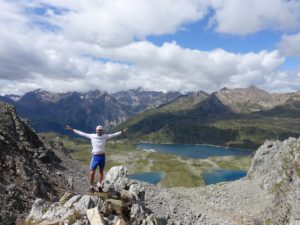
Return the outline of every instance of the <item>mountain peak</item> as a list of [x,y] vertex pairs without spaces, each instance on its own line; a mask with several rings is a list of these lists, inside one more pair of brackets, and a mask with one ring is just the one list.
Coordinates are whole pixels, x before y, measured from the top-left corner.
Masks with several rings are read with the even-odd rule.
[[24,96],[27,94],[35,95],[38,99],[44,102],[58,102],[65,94],[63,93],[53,92],[42,89],[37,89],[31,92],[26,93]]
[[252,89],[257,90],[257,89],[261,90],[261,89],[254,85],[250,85],[249,87],[248,85],[248,89]]
[[250,87],[244,88],[234,88],[230,89],[228,88],[223,88],[218,92],[216,92],[217,97],[226,105],[230,107],[233,111],[238,112],[248,112],[259,111],[263,109],[270,109],[287,101],[291,94],[286,94],[270,93],[253,85],[248,86]]
[[15,102],[19,101],[22,96],[14,94],[10,94],[6,95],[3,97],[7,97]]
[[152,91],[148,89],[143,87],[138,87],[136,88],[130,89],[127,91],[132,92],[138,92],[136,93],[143,92],[148,92]]

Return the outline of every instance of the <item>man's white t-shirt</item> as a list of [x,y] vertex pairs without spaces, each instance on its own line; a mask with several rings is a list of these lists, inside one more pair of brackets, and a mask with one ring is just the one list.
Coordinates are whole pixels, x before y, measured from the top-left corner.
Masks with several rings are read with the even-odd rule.
[[81,131],[74,129],[73,132],[83,137],[85,137],[91,140],[92,146],[92,154],[95,155],[100,154],[104,154],[105,152],[105,146],[106,140],[111,138],[116,137],[122,134],[122,132],[121,131],[111,134],[106,134],[99,136],[96,134],[95,133],[91,134],[85,133]]

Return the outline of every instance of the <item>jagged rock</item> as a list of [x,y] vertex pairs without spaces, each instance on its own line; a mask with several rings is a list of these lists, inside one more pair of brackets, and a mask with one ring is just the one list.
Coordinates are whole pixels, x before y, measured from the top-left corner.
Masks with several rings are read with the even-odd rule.
[[91,225],[105,225],[104,220],[99,212],[98,207],[96,207],[94,208],[88,209],[86,212],[88,219]]
[[73,190],[74,192],[74,177],[68,177],[68,184],[72,192]]
[[0,183],[0,194],[5,194],[7,190],[7,188],[3,185]]
[[64,208],[65,207],[59,205],[59,206],[54,207],[49,209],[42,217],[42,220],[53,221],[59,221],[64,220],[68,218],[73,216],[75,212],[75,210],[74,209],[70,209]]
[[85,195],[81,197],[79,201],[74,203],[73,206],[75,210],[80,211],[81,211],[83,215],[84,214],[86,210],[92,208],[96,206],[98,202],[99,201],[97,197],[89,196],[90,195]]
[[121,192],[126,186],[128,182],[127,174],[128,172],[127,168],[123,166],[118,166],[111,168],[106,175],[105,180],[104,178],[103,189],[106,192],[113,190],[117,192]]
[[27,218],[27,220],[29,220],[33,218],[41,218],[43,214],[46,210],[47,209],[49,208],[50,204],[43,199],[37,198],[39,199],[36,199],[33,205],[29,215]]
[[111,205],[111,209],[112,208],[114,213],[118,215],[122,215],[123,210],[124,206],[124,203],[120,200],[112,199],[108,199],[104,204],[106,203],[106,205]]
[[154,215],[152,214],[150,215],[149,215],[142,221],[142,225],[158,225],[157,221]]
[[115,225],[116,221],[117,223],[118,218],[119,217],[113,214],[108,215],[110,216],[104,217],[105,223],[105,224],[114,225]]
[[110,202],[109,201],[105,201],[102,206],[100,212],[101,210],[101,213],[105,216],[107,216],[113,213],[114,210]]
[[140,183],[135,183],[137,182],[130,184],[129,188],[129,192],[130,196],[134,198],[135,200],[144,201],[145,195],[145,191],[143,187]]
[[122,219],[119,218],[115,224],[116,225],[127,225],[126,221]]
[[[145,225],[156,224],[149,221],[155,221],[153,214],[150,217],[151,210],[145,208],[143,201],[137,201],[132,198],[123,199],[121,193],[120,193],[113,189],[112,191],[117,193],[117,199],[110,198],[106,199],[110,194],[97,193],[93,195],[78,195],[68,192],[67,191],[59,201],[51,204],[45,200],[37,199],[33,207],[27,221],[33,225],[38,224],[84,224],[86,215],[91,224],[97,224],[114,225],[117,223],[124,224],[134,224],[139,225],[143,220]],[[128,170],[123,167],[111,168],[114,174],[122,174],[121,180],[126,180],[126,173],[123,172]],[[144,191],[143,187],[136,184],[132,187],[136,196],[140,196],[138,189],[139,186],[142,192]],[[128,190],[122,189],[121,192],[126,192],[130,193]],[[120,179],[116,179],[113,176],[113,180],[121,181]],[[124,189],[129,187],[124,184]],[[115,186],[113,184],[110,189]],[[108,181],[112,184],[111,180]],[[118,188],[121,188],[119,184]]]
[[133,204],[131,208],[130,216],[132,220],[135,224],[140,224],[143,219],[145,214],[144,210],[142,206],[138,204]]
[[[10,224],[22,222],[29,211],[34,198],[41,198],[49,200],[56,198],[60,193],[64,193],[67,189],[65,176],[57,177],[55,174],[60,166],[60,161],[51,148],[46,147],[36,133],[21,119],[17,116],[15,109],[11,106],[0,101],[0,133],[1,137],[0,144],[0,183],[5,186],[6,192],[0,187],[0,197],[1,201],[0,210],[0,224]],[[43,171],[49,171],[48,173]]]
[[41,224],[39,223],[45,224],[60,223],[64,223],[72,221],[72,223],[73,223],[78,220],[82,220],[82,219],[86,212],[87,208],[83,209],[81,208],[79,209],[75,207],[66,207],[59,202],[58,202],[51,204],[49,202],[38,200],[40,201],[36,201],[35,205],[33,206],[32,213],[28,216],[27,220],[31,222],[31,224]]
[[60,198],[59,202],[62,204],[66,203],[69,199],[73,197],[75,194],[71,192],[67,192]]
[[64,204],[64,207],[68,208],[73,206],[73,204],[74,204],[80,200],[81,196],[82,195],[76,195],[72,197]]

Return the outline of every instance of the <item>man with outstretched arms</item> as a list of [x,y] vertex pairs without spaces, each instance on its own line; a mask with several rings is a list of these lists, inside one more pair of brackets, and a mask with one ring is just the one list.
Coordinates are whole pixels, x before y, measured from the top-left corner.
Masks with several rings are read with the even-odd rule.
[[75,129],[67,125],[65,129],[73,132],[83,137],[87,138],[91,140],[92,148],[92,157],[90,165],[90,192],[94,192],[95,191],[94,186],[94,182],[96,170],[97,166],[99,166],[99,174],[98,178],[97,187],[98,191],[102,192],[102,188],[101,186],[104,175],[103,174],[105,166],[105,144],[107,140],[111,138],[116,137],[128,131],[127,127],[121,131],[111,134],[103,134],[103,130],[102,126],[98,125],[96,128],[96,133],[89,134]]

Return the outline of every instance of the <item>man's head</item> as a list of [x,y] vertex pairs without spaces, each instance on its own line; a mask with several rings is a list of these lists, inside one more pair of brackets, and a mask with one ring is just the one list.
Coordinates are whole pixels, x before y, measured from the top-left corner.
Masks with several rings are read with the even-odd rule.
[[103,129],[101,125],[98,125],[96,128],[96,134],[100,136],[102,135]]

